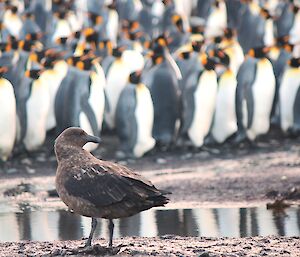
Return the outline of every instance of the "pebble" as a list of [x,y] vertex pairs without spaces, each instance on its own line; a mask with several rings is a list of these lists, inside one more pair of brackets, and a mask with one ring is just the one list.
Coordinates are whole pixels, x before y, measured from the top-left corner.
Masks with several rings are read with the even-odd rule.
[[36,173],[35,169],[27,167],[26,166],[26,170],[28,174],[35,174]]
[[119,161],[118,163],[122,165],[127,165],[127,161]]
[[165,164],[168,162],[166,160],[162,158],[158,158],[157,160],[156,158],[156,163],[161,164]]
[[45,162],[46,161],[46,157],[44,156],[39,156],[35,159],[39,162]]
[[31,165],[32,163],[32,161],[30,159],[26,158],[21,160],[21,164]]
[[17,173],[17,169],[15,168],[10,168],[6,170],[6,174],[12,174]]

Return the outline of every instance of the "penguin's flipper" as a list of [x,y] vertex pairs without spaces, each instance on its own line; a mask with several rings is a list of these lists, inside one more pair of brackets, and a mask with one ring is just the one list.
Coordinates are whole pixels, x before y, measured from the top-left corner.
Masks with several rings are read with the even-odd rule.
[[105,76],[107,77],[109,70],[115,59],[115,57],[109,56],[106,57],[106,59],[105,57],[101,63],[101,65],[103,69]]
[[299,113],[300,107],[300,85],[299,85],[297,93],[295,97],[293,109],[294,121],[293,128],[293,132],[297,134],[299,134],[300,132],[300,111]]
[[94,135],[98,135],[99,131],[96,118],[92,108],[89,103],[88,100],[88,98],[83,96],[81,99],[81,108],[83,112],[84,112],[88,119],[92,129]]
[[105,112],[109,113],[111,108],[110,107],[109,101],[107,95],[106,91],[104,90],[105,105],[104,108]]
[[[236,100],[236,110],[238,130],[238,134],[241,132],[245,132],[245,128],[249,126],[249,118],[251,122],[253,118],[253,114],[254,113],[250,114],[250,118],[249,117],[249,114],[247,114],[247,124],[244,124],[244,120],[246,119],[244,111],[245,107],[244,105],[244,101],[246,101],[247,113],[250,112],[251,113],[251,107],[253,112],[253,100],[252,91],[251,87],[255,78],[256,70],[256,64],[257,60],[253,58],[248,58],[240,67],[237,76]],[[247,102],[249,99],[249,103]]]
[[254,113],[254,100],[253,96],[252,89],[251,85],[248,84],[246,87],[246,90],[244,91],[245,95],[244,99],[246,99],[247,109],[247,128],[250,128],[252,124]]
[[121,146],[122,150],[128,153],[132,152],[137,140],[137,125],[135,116],[136,100],[136,96],[135,89],[133,85],[127,85],[123,90],[120,95],[116,109],[116,128],[118,136],[121,142]]
[[188,130],[192,123],[194,115],[195,107],[194,93],[195,93],[197,82],[199,75],[199,74],[195,72],[196,73],[191,74],[191,75],[187,80],[186,86],[183,91],[182,96],[182,125],[180,133],[183,135],[183,134],[187,133]]
[[32,87],[32,79],[25,77],[21,80],[21,83],[19,87],[19,89],[16,93],[17,107],[17,113],[20,125],[20,143],[25,138],[27,127],[27,112],[26,103],[30,96]]

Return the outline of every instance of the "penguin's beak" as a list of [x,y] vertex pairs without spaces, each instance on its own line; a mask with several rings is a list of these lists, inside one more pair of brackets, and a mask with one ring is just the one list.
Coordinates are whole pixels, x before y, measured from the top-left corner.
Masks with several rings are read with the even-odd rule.
[[87,142],[100,143],[101,141],[102,140],[98,137],[90,135],[87,135],[86,138]]

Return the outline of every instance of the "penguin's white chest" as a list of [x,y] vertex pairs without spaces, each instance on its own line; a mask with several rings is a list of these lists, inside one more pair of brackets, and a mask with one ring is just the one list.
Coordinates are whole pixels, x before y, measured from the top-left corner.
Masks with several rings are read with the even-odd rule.
[[219,8],[215,8],[212,12],[208,18],[206,26],[205,35],[208,39],[209,38],[222,35],[225,28],[226,28],[227,24],[227,17],[226,6],[224,2],[220,2],[219,4]]
[[264,42],[266,46],[273,46],[274,44],[274,34],[273,21],[271,19],[267,19],[269,20],[266,20],[265,27]]
[[105,78],[103,73],[103,77],[95,73],[91,75],[91,79],[92,83],[90,87],[90,95],[88,101],[93,110],[94,113],[97,121],[98,129],[100,131],[102,127],[102,123],[103,119],[105,104],[105,97],[104,92]]
[[24,143],[27,150],[35,150],[42,145],[45,139],[46,135],[46,125],[48,112],[50,103],[49,94],[48,84],[42,83],[40,79],[34,81],[32,86],[31,93],[28,100],[26,104],[27,122],[26,132],[24,140]]
[[198,147],[202,146],[205,137],[208,133],[210,128],[214,113],[215,106],[217,93],[217,77],[215,71],[204,71],[201,75],[198,82],[197,88],[194,94],[194,100],[195,104],[194,115],[193,120],[189,129],[188,130],[188,134],[190,138],[194,145]]
[[125,50],[123,53],[122,58],[125,64],[131,72],[132,72],[143,69],[144,65],[144,58],[142,54],[141,53],[143,49],[139,43],[136,44],[140,46],[139,50]]
[[118,18],[119,20],[118,13],[114,10],[110,10],[109,12],[109,16],[106,28],[107,28],[107,32],[108,36],[111,41],[114,47],[116,45],[118,32]]
[[152,132],[154,116],[154,109],[152,100],[150,92],[148,88],[145,85],[141,84],[136,87],[136,104],[135,115],[137,126],[137,141],[134,147],[133,152],[136,157],[140,157],[146,152],[152,149],[155,145],[155,141],[152,136]]
[[13,14],[9,11],[7,11],[4,15],[3,19],[3,23],[6,28],[7,28],[11,35],[12,35],[17,38],[19,38],[21,29],[22,29],[23,24],[21,19],[17,16]]
[[123,89],[127,83],[130,71],[129,70],[126,66],[122,60],[116,60],[112,65],[108,73],[107,78],[107,85],[105,89],[109,107],[109,111],[105,113],[105,120],[108,126],[112,129],[115,127],[115,114],[116,108],[120,94]]
[[47,86],[49,91],[49,109],[47,117],[46,129],[48,130],[52,129],[56,126],[56,122],[54,108],[55,99],[57,91],[60,85],[61,79],[59,75],[53,70],[46,70],[41,76],[42,81],[43,79],[43,83],[48,84]]
[[1,123],[0,130],[0,158],[5,161],[8,158],[12,151],[15,140],[16,134],[16,101],[14,93],[13,87],[9,81],[0,77],[0,119]]
[[214,116],[214,120],[212,130],[212,134],[214,138],[218,143],[222,143],[230,136],[237,131],[237,121],[235,107],[235,99],[237,82],[234,73],[227,71],[221,77],[219,81],[219,85],[216,102],[216,108]]
[[280,121],[281,129],[285,132],[290,128],[292,128],[294,124],[294,109],[295,98],[300,85],[300,68],[287,68],[283,76],[279,91],[280,114]]
[[267,133],[269,129],[270,125],[270,117],[275,91],[275,78],[273,70],[272,65],[269,60],[265,58],[257,62],[256,77],[252,86],[252,91],[254,104],[253,117],[250,127],[247,131],[248,136],[252,141],[258,135]]
[[72,32],[70,24],[65,20],[59,20],[57,23],[55,31],[52,37],[52,41],[54,41],[58,39],[59,38],[65,37],[69,37],[70,36]]

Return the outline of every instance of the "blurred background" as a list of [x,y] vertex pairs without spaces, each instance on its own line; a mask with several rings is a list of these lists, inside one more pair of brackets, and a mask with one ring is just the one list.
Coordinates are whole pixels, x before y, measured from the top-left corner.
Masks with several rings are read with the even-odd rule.
[[[185,147],[200,148],[204,146],[223,144],[237,145],[244,142],[252,142],[270,132],[270,128],[275,128],[280,136],[298,136],[300,127],[299,100],[300,13],[298,1],[258,1],[216,0],[164,1],[130,0],[110,1],[60,0],[14,1],[1,1],[0,26],[0,91],[0,123],[0,155],[3,162],[21,154],[39,151],[47,138],[51,137],[49,148],[51,153],[54,138],[67,127],[77,126],[94,135],[109,136],[115,139],[115,157],[120,158],[139,158],[151,151]],[[85,148],[92,151],[98,146],[91,144]]]

